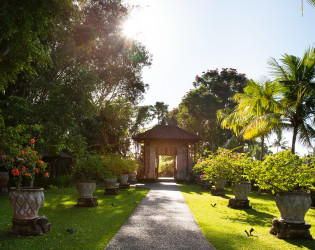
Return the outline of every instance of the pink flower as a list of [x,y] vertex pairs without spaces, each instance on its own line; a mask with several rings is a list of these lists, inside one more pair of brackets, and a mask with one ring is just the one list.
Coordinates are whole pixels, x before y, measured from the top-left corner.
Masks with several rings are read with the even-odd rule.
[[32,144],[36,143],[35,142],[35,139],[31,139],[30,142]]
[[4,160],[6,157],[6,155],[1,155],[2,160]]

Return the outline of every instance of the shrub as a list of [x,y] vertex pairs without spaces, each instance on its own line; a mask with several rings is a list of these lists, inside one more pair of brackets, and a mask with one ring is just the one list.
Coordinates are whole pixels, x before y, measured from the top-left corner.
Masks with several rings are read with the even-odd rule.
[[258,186],[263,189],[267,189],[274,193],[285,191],[293,191],[298,190],[307,189],[311,187],[314,180],[315,173],[314,169],[314,164],[308,162],[306,158],[302,158],[294,154],[290,151],[282,151],[275,154],[266,156],[265,160],[261,162],[256,160],[253,167],[249,173],[250,177],[256,180]]

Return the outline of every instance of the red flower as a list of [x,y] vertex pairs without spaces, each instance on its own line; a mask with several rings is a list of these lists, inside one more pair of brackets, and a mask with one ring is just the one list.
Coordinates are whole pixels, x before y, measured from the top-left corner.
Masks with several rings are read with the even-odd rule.
[[18,169],[12,169],[11,172],[14,176],[18,176],[20,174]]
[[35,173],[38,173],[39,171],[36,167],[35,169]]
[[26,167],[24,166],[22,166],[22,170],[23,172],[26,171]]
[[46,171],[45,175],[48,179],[49,176],[49,173],[47,172]]
[[7,157],[5,155],[1,155],[2,160],[3,160]]
[[30,142],[32,144],[36,143],[35,142],[35,139],[31,139]]
[[14,158],[12,158],[11,161],[14,162]]
[[24,150],[21,150],[21,154],[24,155],[25,154]]
[[26,176],[29,177],[31,175],[28,173],[26,173]]

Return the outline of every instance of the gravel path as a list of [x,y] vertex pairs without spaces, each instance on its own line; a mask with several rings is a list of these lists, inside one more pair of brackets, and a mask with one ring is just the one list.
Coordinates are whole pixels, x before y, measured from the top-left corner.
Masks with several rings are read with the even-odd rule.
[[165,182],[163,183],[155,183],[146,185],[150,190],[143,200],[137,207],[132,214],[105,248],[106,250],[117,249],[135,249],[139,250],[164,249],[215,249],[205,238],[176,184],[171,182]]

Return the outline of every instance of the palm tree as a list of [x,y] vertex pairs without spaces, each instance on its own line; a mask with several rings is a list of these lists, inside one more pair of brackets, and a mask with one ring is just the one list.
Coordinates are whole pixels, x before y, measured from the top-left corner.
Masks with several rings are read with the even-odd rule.
[[283,135],[282,131],[282,127],[277,127],[277,129],[275,131],[277,138],[275,138],[273,142],[270,146],[272,147],[276,147],[278,153],[280,147],[281,150],[287,150],[288,148],[287,143],[289,142],[287,141],[286,141]]
[[[313,7],[315,7],[315,0],[307,0],[307,1],[309,4],[310,5]],[[303,0],[301,0],[302,14],[303,17]]]
[[297,140],[297,136],[299,135],[299,139],[305,146],[312,146],[312,141],[315,137],[315,132],[314,128],[315,122],[314,118],[315,108],[315,52],[314,48],[310,48],[304,53],[303,58],[299,58],[292,55],[285,54],[281,60],[282,64],[281,65],[273,58],[270,59],[269,64],[271,66],[273,75],[275,76],[275,80],[279,82],[284,87],[283,98],[281,102],[285,109],[284,117],[287,121],[287,125],[293,130],[292,143],[291,149],[293,154],[295,151],[295,145]]
[[257,82],[250,80],[247,87],[244,88],[244,93],[238,93],[232,98],[238,103],[230,115],[228,110],[219,110],[217,115],[219,120],[221,120],[221,127],[233,130],[238,135],[243,137],[243,139],[252,139],[261,138],[261,160],[263,159],[264,153],[264,141],[266,136],[278,125],[281,116],[280,112],[281,108],[277,100],[280,92],[280,85],[263,79],[263,81]]

